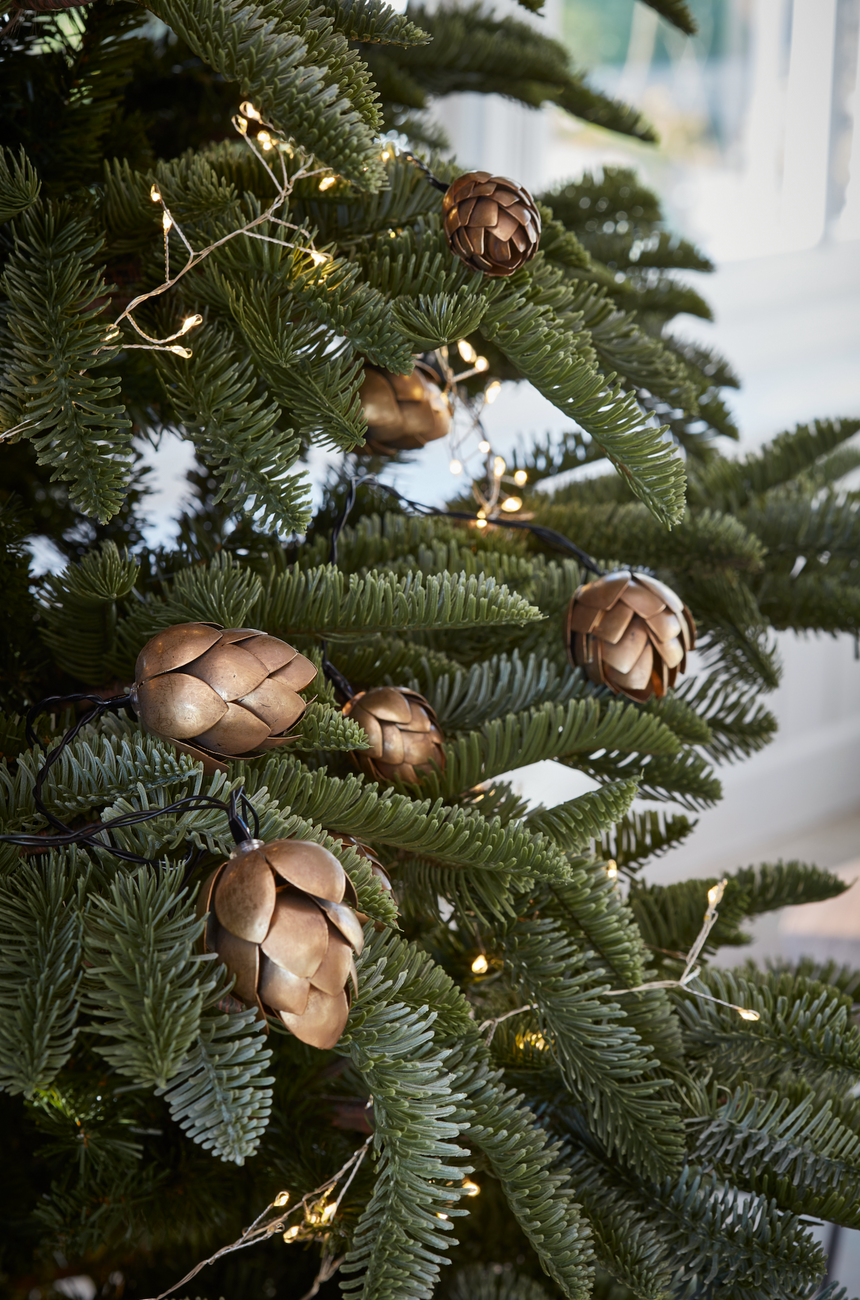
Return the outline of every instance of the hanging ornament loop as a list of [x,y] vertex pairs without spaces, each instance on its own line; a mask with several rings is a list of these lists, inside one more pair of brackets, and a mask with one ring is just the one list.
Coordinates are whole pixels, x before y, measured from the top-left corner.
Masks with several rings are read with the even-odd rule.
[[447,192],[450,186],[435,176],[427,164],[411,152],[404,149],[398,149],[399,155],[414,165],[418,170],[422,172],[426,181],[432,186],[443,193]]

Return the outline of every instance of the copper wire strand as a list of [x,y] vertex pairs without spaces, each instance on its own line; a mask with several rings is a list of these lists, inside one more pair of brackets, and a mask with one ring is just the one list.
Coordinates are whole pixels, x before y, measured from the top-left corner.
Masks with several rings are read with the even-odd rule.
[[[312,1191],[305,1194],[293,1208],[279,1215],[275,1219],[264,1222],[271,1211],[277,1208],[276,1202],[283,1193],[270,1202],[238,1239],[201,1261],[182,1278],[158,1296],[149,1300],[164,1300],[193,1279],[202,1269],[228,1254],[269,1239],[276,1232],[283,1230],[289,1217],[302,1208],[307,1212],[311,1202],[318,1199],[334,1188],[348,1170],[352,1170],[335,1203],[335,1213],[369,1149],[373,1140],[372,1134],[352,1155],[336,1174]],[[315,1295],[312,1289],[308,1296]]]
[[759,1014],[752,1010],[715,997],[701,990],[691,987],[691,983],[700,974],[700,968],[696,963],[710,933],[719,917],[717,909],[728,880],[723,879],[709,891],[709,900],[700,931],[686,956],[684,969],[679,979],[652,981],[628,988],[604,990],[604,996],[615,996],[659,989],[678,989],[699,998],[713,1002],[736,1011],[747,1020],[760,1019]]
[[[256,232],[254,228],[270,220],[298,231],[300,228],[274,216],[279,205],[286,204],[298,180],[319,174],[323,169],[301,165],[292,178],[288,178],[284,158],[281,154],[282,181],[278,180],[262,153],[256,147],[250,137],[241,132],[247,146],[266,170],[277,188],[275,198],[262,214],[199,251],[195,251],[178,222],[170,211],[157,184],[153,190],[165,216],[170,222],[164,225],[165,278],[163,283],[147,293],[139,295],[124,309],[107,330],[116,330],[124,319],[143,337],[149,340],[149,345],[106,342],[94,351],[98,353],[112,347],[118,351],[134,348],[145,350],[170,350],[170,340],[181,335],[182,331],[165,339],[152,339],[135,322],[131,313],[145,302],[171,289],[191,269],[195,268],[216,249],[242,234],[302,252],[318,253],[312,243],[299,244],[286,240],[279,240]],[[169,263],[169,234],[174,229],[188,251],[189,256],[184,266],[171,278]],[[237,124],[237,117],[233,116],[233,126]]]

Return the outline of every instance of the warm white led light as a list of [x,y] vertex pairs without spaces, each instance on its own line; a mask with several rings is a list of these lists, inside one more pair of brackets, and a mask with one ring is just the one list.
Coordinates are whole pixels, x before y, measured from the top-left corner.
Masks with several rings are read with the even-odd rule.
[[454,475],[460,475],[463,471],[463,465],[459,459],[454,458],[450,461],[449,468],[450,472]]
[[471,964],[471,969],[473,973],[478,975],[486,973],[489,968],[488,960],[484,954],[480,954],[474,958]]
[[462,359],[469,364],[474,364],[477,358],[477,353],[473,346],[465,339],[460,339],[457,344],[458,350]]

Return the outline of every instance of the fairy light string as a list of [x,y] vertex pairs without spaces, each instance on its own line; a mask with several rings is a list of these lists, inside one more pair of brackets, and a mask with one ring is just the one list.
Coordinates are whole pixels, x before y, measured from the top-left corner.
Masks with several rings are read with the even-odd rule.
[[701,968],[696,964],[707,939],[718,919],[718,906],[723,896],[728,880],[724,878],[708,890],[708,904],[700,931],[686,956],[684,970],[678,979],[653,981],[632,987],[606,990],[605,996],[618,996],[657,989],[679,989],[702,999],[719,1004],[735,1011],[746,1021],[758,1021],[761,1015],[755,1010],[725,1001],[690,986],[700,973]]
[[[277,128],[266,122],[254,106],[246,101],[240,107],[240,112],[231,118],[234,128],[268,174],[276,188],[275,196],[261,214],[201,249],[195,250],[167,203],[159,183],[153,183],[150,192],[151,202],[160,206],[164,246],[164,279],[157,287],[134,298],[107,328],[98,352],[110,347],[125,350],[135,348],[152,351],[167,351],[188,360],[193,354],[191,349],[175,341],[203,323],[202,315],[196,314],[186,317],[178,331],[162,338],[153,337],[140,327],[132,314],[141,306],[171,289],[190,271],[196,268],[216,250],[233,239],[244,236],[308,254],[317,267],[333,259],[331,255],[317,250],[309,236],[299,242],[262,233],[258,228],[268,223],[301,234],[303,227],[276,215],[280,207],[286,210],[295,185],[300,180],[323,174],[327,170],[303,161],[292,176],[288,175],[284,153],[286,142],[278,138]],[[186,263],[172,276],[170,268],[170,233],[175,232],[187,251]],[[117,342],[122,322],[127,322],[145,343]],[[277,176],[264,155],[270,152],[278,153],[281,175]],[[250,119],[261,124],[255,138],[249,134],[248,128]]]

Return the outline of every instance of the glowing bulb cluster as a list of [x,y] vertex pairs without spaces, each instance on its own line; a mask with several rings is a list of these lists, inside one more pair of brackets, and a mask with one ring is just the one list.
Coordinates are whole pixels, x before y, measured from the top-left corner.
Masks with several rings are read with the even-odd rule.
[[270,151],[274,146],[274,142],[269,132],[265,130],[262,130],[258,132],[256,139],[264,151]]

